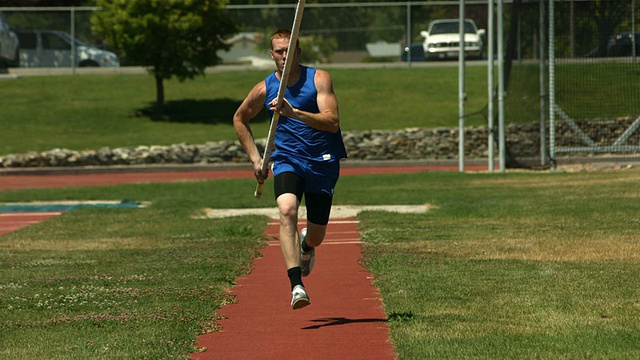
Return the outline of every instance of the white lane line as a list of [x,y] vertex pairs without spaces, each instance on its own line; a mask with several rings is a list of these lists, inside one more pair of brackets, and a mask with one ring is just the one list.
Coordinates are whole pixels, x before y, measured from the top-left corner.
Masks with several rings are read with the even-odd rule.
[[[337,221],[331,220],[330,219],[329,224],[330,225],[352,224],[359,224],[359,220],[335,220]],[[276,225],[279,225],[279,221],[275,220],[270,220],[267,224],[272,226]],[[299,226],[305,226],[306,224],[306,220],[299,220],[298,223]]]
[[[382,205],[366,206],[348,205],[333,205],[331,211],[332,218],[338,219],[355,217],[360,211],[382,211],[404,213],[425,213],[433,207],[427,203],[422,205]],[[233,216],[250,215],[261,215],[268,216],[272,219],[279,219],[278,208],[258,208],[228,209],[219,209],[205,208],[206,217],[213,218],[217,218]],[[298,212],[299,218],[302,219],[306,218],[306,209],[302,206]]]
[[42,216],[55,216],[63,214],[63,212],[12,212],[8,213],[0,213],[0,217],[23,217],[27,216],[31,217]]
[[[320,246],[331,245],[344,245],[359,244],[363,244],[363,242],[359,240],[352,240],[346,239],[348,240],[336,241],[326,241],[328,240],[323,241],[322,245]],[[269,241],[267,246],[280,246],[280,243],[277,241]]]
[[15,225],[17,226],[22,225],[26,226],[39,223],[43,221],[44,220],[35,220],[31,221],[2,221],[4,222],[0,223],[0,226],[8,224],[11,225]]

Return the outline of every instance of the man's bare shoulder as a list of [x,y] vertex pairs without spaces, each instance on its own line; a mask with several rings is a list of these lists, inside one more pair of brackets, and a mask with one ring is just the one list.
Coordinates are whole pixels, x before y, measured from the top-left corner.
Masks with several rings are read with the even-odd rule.
[[331,78],[330,74],[328,71],[321,69],[316,68],[315,79],[328,79],[330,82]]
[[263,80],[259,82],[252,88],[251,92],[261,92],[266,93],[266,84],[265,80]]
[[265,99],[263,98],[266,97],[267,90],[266,92],[266,84],[264,80],[262,81],[257,83],[251,90],[247,98],[252,99]]
[[318,89],[325,89],[332,90],[333,86],[333,82],[329,72],[326,71],[321,69],[316,69],[316,74],[315,72],[314,80],[315,84]]

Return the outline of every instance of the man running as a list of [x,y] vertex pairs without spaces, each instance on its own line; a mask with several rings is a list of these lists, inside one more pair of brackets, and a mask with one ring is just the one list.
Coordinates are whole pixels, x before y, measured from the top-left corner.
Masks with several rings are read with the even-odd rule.
[[[271,39],[271,57],[276,65],[276,71],[254,86],[237,110],[234,116],[234,126],[239,140],[251,160],[255,176],[259,183],[263,183],[269,174],[262,171],[263,158],[257,147],[249,123],[265,106],[272,113],[277,110],[280,116],[274,139],[276,150],[272,153],[275,197],[279,209],[280,227],[279,233],[280,243],[291,286],[292,296],[291,305],[294,310],[311,304],[301,279],[312,271],[315,260],[315,249],[324,239],[330,214],[334,189],[339,176],[340,160],[347,157],[340,129],[338,103],[329,72],[301,65],[298,61],[301,51],[297,43],[291,54],[286,54],[292,33],[284,28],[274,33]],[[276,108],[278,91],[287,56],[294,56],[282,107]],[[304,196],[307,213],[307,226],[298,234],[298,208]]]

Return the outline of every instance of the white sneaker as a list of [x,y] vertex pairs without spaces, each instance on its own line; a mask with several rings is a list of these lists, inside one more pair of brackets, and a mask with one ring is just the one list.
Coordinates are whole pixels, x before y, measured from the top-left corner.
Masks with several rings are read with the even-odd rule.
[[308,296],[303,286],[297,284],[292,291],[292,296],[291,305],[292,309],[299,309],[304,307],[310,305],[310,301]]
[[[301,248],[301,264],[302,276],[304,277],[308,276],[311,272],[314,266],[315,262],[315,249],[310,250],[312,251],[306,252],[302,251],[302,246]],[[307,227],[301,230],[300,236],[301,244],[306,237],[307,233]]]

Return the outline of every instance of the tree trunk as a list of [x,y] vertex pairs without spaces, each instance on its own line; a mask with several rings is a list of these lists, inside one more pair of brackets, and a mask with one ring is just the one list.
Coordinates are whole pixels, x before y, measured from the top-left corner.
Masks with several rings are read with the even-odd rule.
[[151,119],[157,120],[161,119],[164,115],[164,94],[163,79],[159,76],[155,74],[156,92],[156,105]]

